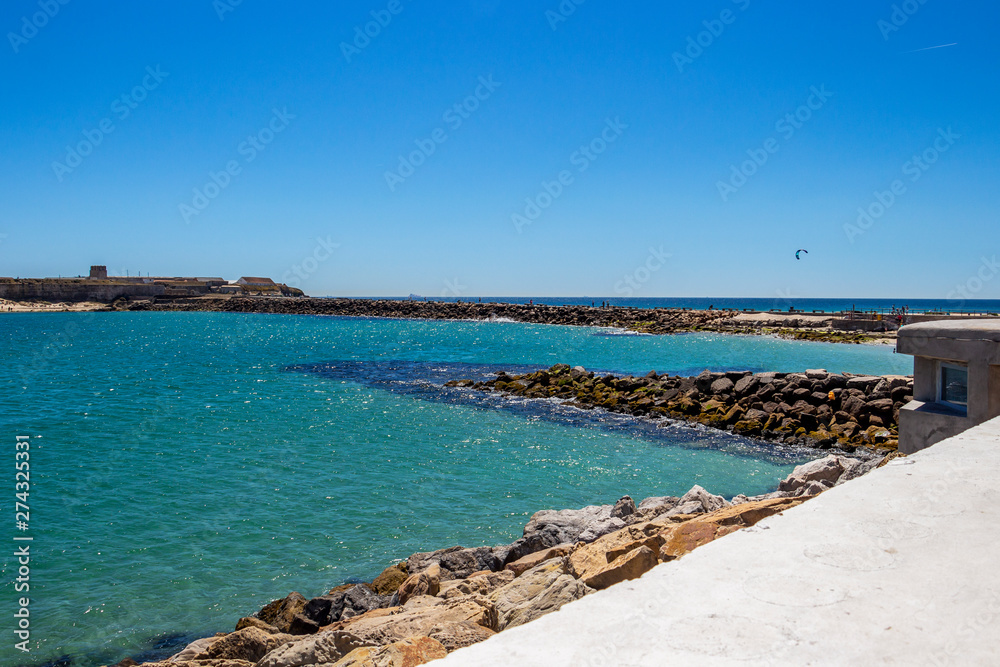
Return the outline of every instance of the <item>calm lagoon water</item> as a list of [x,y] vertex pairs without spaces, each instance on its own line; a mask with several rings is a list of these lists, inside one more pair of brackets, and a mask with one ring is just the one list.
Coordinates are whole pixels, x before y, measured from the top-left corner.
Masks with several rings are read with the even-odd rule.
[[[75,665],[94,665],[140,654],[159,655],[192,638],[231,628],[236,619],[295,589],[311,597],[345,581],[369,580],[390,563],[419,550],[510,543],[535,510],[614,502],[621,496],[680,495],[696,483],[724,495],[765,493],[809,454],[781,449],[702,429],[644,426],[614,415],[579,411],[549,402],[515,402],[440,386],[448,379],[483,376],[499,368],[539,368],[562,362],[604,371],[696,373],[706,368],[792,371],[813,368],[864,373],[910,373],[912,360],[886,347],[852,346],[702,334],[663,337],[615,335],[607,330],[500,323],[401,321],[292,316],[191,313],[102,313],[94,314],[13,314],[0,317],[0,428],[10,496],[14,493],[14,437],[31,435],[31,655],[15,651],[9,636],[0,645],[0,665],[36,665],[66,657]],[[11,546],[1,552],[3,604],[14,611],[16,565]],[[15,534],[12,500],[4,539],[12,546]]]

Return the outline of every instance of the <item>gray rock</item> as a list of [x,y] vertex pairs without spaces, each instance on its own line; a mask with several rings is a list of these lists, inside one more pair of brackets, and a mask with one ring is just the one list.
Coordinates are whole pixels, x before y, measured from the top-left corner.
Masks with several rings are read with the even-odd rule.
[[342,631],[326,631],[279,647],[271,651],[256,663],[255,667],[304,667],[310,665],[320,665],[336,662],[356,648],[375,645],[371,642],[366,642],[351,633]]
[[810,369],[805,371],[806,377],[810,379],[824,379],[830,374],[824,369]]
[[723,497],[711,494],[699,485],[696,485],[679,499],[677,506],[668,512],[667,516],[708,512],[716,511],[716,510],[731,506]]
[[710,387],[711,393],[722,395],[731,393],[735,386],[734,382],[726,377],[713,381]]
[[219,637],[207,637],[192,642],[179,652],[169,658],[167,662],[180,662],[194,660],[196,656],[201,654],[208,650],[211,645],[219,640]]
[[626,525],[625,521],[617,517],[611,517],[595,521],[588,525],[587,529],[582,532],[578,537],[578,541],[589,543],[594,541],[603,536],[624,528]]
[[589,375],[584,367],[580,366],[577,366],[572,368],[570,375],[573,380],[578,380]]
[[305,605],[301,615],[321,627],[345,619],[376,609],[389,606],[391,596],[379,596],[366,586],[359,584],[349,589],[314,598]]
[[637,509],[632,497],[626,495],[620,499],[614,506],[611,511],[611,517],[623,519],[635,513]]
[[413,574],[421,572],[436,563],[441,567],[441,581],[465,578],[474,572],[485,570],[495,571],[503,568],[503,563],[499,560],[491,547],[466,548],[460,547],[453,547],[432,552],[422,552],[411,555],[408,560],[408,573]]
[[750,375],[742,378],[734,384],[734,391],[739,396],[747,396],[752,394],[760,384],[760,379],[756,376]]

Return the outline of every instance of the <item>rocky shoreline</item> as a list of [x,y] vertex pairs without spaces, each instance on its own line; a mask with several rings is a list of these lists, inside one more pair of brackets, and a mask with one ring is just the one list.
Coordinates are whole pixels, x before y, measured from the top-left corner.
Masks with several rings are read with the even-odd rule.
[[787,445],[798,445],[824,449],[837,448],[850,453],[860,449],[895,450],[898,445],[898,411],[913,398],[912,376],[866,376],[828,373],[824,370],[808,370],[803,373],[704,372],[694,377],[659,375],[653,370],[644,377],[599,375],[582,368],[559,363],[546,370],[511,376],[501,372],[495,379],[478,383],[468,379],[449,381],[446,386],[463,387],[528,398],[556,398],[583,409],[602,409],[648,419],[668,418],[690,422]]
[[[143,663],[144,667],[408,667],[423,664],[560,609],[563,605],[618,583],[637,578],[659,564],[676,560],[698,547],[794,507],[824,491],[865,474],[894,456],[862,459],[831,455],[797,467],[772,493],[754,497],[738,496],[728,500],[696,486],[682,497],[650,497],[637,504],[627,495],[614,504],[567,510],[544,510],[534,514],[518,540],[502,546],[470,548],[456,547],[415,554],[386,568],[373,582],[342,585],[310,600],[295,591],[235,623],[234,631],[200,639],[163,661]],[[138,663],[126,658],[115,667],[131,667]]]
[[655,334],[673,334],[699,331],[751,335],[772,335],[791,339],[846,343],[886,343],[894,340],[894,333],[862,333],[832,329],[833,315],[819,315],[768,313],[751,318],[737,310],[648,309],[613,307],[560,306],[501,303],[445,302],[294,297],[206,297],[201,298],[147,301],[118,300],[112,307],[116,310],[143,311],[196,311],[291,314],[438,320],[508,320],[525,323],[616,328],[636,333]]

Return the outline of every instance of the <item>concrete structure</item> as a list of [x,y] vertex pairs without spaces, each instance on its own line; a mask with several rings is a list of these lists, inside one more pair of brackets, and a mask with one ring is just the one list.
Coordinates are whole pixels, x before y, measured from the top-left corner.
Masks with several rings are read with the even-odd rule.
[[254,277],[241,277],[236,283],[243,286],[264,287],[274,287],[277,285],[270,278]]
[[457,650],[439,663],[442,667],[511,665],[528,666],[791,665],[1000,665],[1000,569],[995,564],[1000,535],[1000,422],[994,420],[826,492],[800,506],[708,544],[675,562],[661,564],[640,578],[588,596],[536,621],[504,631],[477,645]]
[[914,355],[914,400],[899,410],[899,450],[904,453],[913,453],[1000,415],[1000,320],[964,320],[960,321],[938,321],[907,325],[898,331],[897,352]]
[[89,278],[94,279],[107,279],[108,275],[106,266],[102,265],[92,265],[90,268]]

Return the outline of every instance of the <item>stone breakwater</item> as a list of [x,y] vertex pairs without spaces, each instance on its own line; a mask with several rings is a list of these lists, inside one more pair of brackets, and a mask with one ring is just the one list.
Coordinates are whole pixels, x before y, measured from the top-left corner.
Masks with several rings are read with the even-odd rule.
[[664,334],[703,331],[739,334],[770,335],[807,340],[853,343],[871,342],[875,339],[871,335],[831,330],[832,316],[821,319],[772,314],[768,319],[750,322],[739,319],[739,312],[722,310],[700,311],[681,309],[640,309],[636,308],[534,305],[507,303],[457,303],[389,300],[247,297],[220,298],[181,299],[165,302],[119,302],[115,308],[142,311],[151,310],[297,314],[439,320],[509,320],[526,323],[617,328],[639,333]]
[[[635,579],[659,564],[676,560],[696,548],[789,509],[833,487],[862,475],[886,461],[833,455],[798,466],[774,492],[751,498],[740,496],[727,500],[696,485],[682,497],[650,497],[637,504],[627,495],[613,505],[590,506],[580,509],[539,511],[532,516],[519,539],[508,545],[472,548],[455,547],[410,555],[406,560],[391,565],[370,583],[342,585],[311,600],[295,592],[262,608],[253,615],[239,619],[233,631],[198,640],[163,662],[145,663],[145,667],[302,667],[313,664],[328,667],[408,667],[428,662],[560,609],[563,605],[623,581]],[[118,667],[136,665],[127,658]]]
[[659,375],[652,371],[644,377],[599,376],[582,368],[558,364],[546,370],[511,376],[502,372],[492,381],[455,380],[446,384],[531,398],[556,398],[583,409],[603,409],[650,419],[673,418],[784,444],[826,448],[835,447],[852,453],[858,448],[897,449],[899,409],[913,398],[913,379],[907,376],[864,376],[828,373],[824,370],[808,370],[803,373],[704,372],[694,377]]

